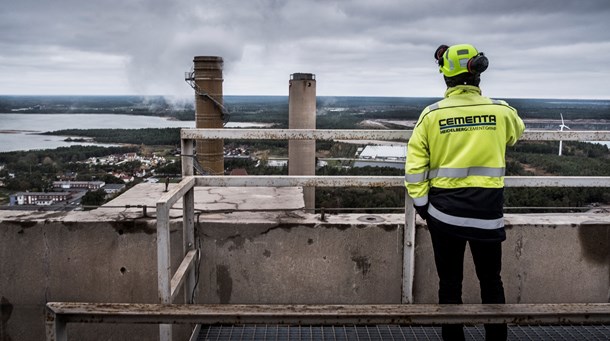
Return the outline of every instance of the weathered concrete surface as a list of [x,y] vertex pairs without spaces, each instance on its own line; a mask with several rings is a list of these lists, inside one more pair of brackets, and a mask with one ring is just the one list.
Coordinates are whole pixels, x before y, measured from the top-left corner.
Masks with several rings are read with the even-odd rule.
[[[507,231],[507,239],[503,244],[503,266],[502,273],[507,303],[569,303],[610,302],[610,216],[606,213],[599,214],[589,213],[570,213],[568,214],[533,214],[521,215],[509,214],[505,216]],[[414,292],[416,303],[431,303],[436,302],[438,284],[429,235],[425,226],[419,226],[416,237],[415,287]],[[465,303],[480,303],[478,283],[470,253],[467,247],[465,261],[463,298]]]
[[[196,211],[200,212],[197,227],[203,251],[197,302],[202,303],[401,303],[403,214],[357,215],[327,215],[327,222],[321,222],[318,215],[302,213],[302,191],[297,188],[200,188],[195,193]],[[156,227],[154,205],[163,192],[164,184],[138,186],[104,207],[88,212],[59,213],[55,212],[0,211],[0,339],[25,340],[43,339],[43,306],[48,301],[156,303]],[[528,215],[506,215],[508,240],[504,244],[504,262],[503,274],[508,303],[531,303],[608,302],[610,269],[610,215],[604,214]],[[414,296],[417,303],[436,303],[437,280],[429,236],[424,224],[417,227]],[[121,340],[156,339],[157,326],[102,325],[86,324],[69,326],[69,334],[76,339],[114,339]],[[478,303],[479,291],[471,260],[468,256],[465,263],[464,302]],[[181,258],[181,209],[172,210],[172,261],[175,269]],[[125,208],[126,204],[151,206],[143,218],[141,208]],[[225,209],[255,210],[227,213]]]
[[281,224],[242,224],[229,227],[217,222],[204,224],[201,228],[203,235],[203,256],[206,261],[201,270],[202,298],[205,303],[299,303],[307,304],[334,303],[400,303],[401,292],[402,246],[402,228],[399,223],[371,224],[351,220],[345,221],[332,215],[328,222],[312,221],[310,214],[300,218],[293,216],[283,216]]
[[[148,230],[128,222],[124,224],[119,222],[31,221],[21,223],[17,222],[2,221],[0,232],[0,256],[1,262],[0,293],[13,307],[11,316],[7,317],[6,335],[15,340],[40,340],[44,334],[43,319],[44,304],[49,301],[135,302],[156,303],[156,286],[143,284],[156,282],[154,263],[142,260],[155,259],[155,249],[154,234],[143,232]],[[114,327],[99,325],[87,330],[87,335],[106,335],[110,338],[128,335],[134,336],[140,333],[150,336],[154,328],[146,327],[133,330],[124,326]],[[83,340],[88,338],[81,334]]]
[[[99,209],[83,212],[0,211],[0,340],[44,340],[44,305],[49,301],[157,303],[156,224],[154,206],[166,187],[162,184],[138,186]],[[224,189],[220,194],[215,188],[198,188],[196,192],[196,206],[198,210],[213,211],[231,209],[248,209],[266,206],[252,201],[259,201],[273,207],[299,208],[303,206],[302,195],[300,189],[257,189],[255,193],[245,193],[239,188]],[[158,326],[144,326],[85,324],[81,325],[69,325],[70,339],[155,340],[158,334]],[[175,270],[182,259],[182,238],[180,218],[182,213],[178,202],[171,215],[177,218],[172,226],[172,262]],[[174,328],[177,339],[188,339],[188,327]],[[143,210],[136,205],[148,206],[147,217],[142,216]],[[265,216],[256,219],[272,219],[271,212],[264,212]],[[220,214],[210,214],[211,217],[220,217]],[[242,219],[237,216],[234,222]]]

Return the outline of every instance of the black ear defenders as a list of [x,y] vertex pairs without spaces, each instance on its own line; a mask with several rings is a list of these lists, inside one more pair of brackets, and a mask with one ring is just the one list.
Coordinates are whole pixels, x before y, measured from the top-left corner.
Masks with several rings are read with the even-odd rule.
[[440,45],[436,50],[434,54],[434,57],[437,62],[440,65],[438,66],[443,66],[444,62],[443,55],[445,52],[449,47],[450,46],[444,45]]
[[475,56],[469,59],[467,66],[468,71],[473,74],[479,74],[483,72],[488,68],[489,62],[487,57],[482,53],[483,52],[479,53]]
[[[469,73],[474,74],[479,74],[483,72],[488,68],[489,62],[487,57],[481,52],[474,56],[469,59],[467,63],[467,69]],[[444,67],[444,60],[443,56],[450,46],[444,45],[440,45],[434,53],[434,57],[440,67]]]

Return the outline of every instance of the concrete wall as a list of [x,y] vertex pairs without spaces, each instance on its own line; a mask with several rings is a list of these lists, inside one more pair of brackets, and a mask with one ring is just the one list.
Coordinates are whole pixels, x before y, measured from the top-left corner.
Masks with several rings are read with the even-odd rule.
[[[319,222],[319,217],[295,210],[280,213],[258,212],[202,215],[197,226],[203,252],[197,302],[202,303],[401,303],[403,215],[330,215],[327,222]],[[53,301],[157,303],[155,218],[143,218],[138,210],[98,210],[92,212],[66,213],[0,211],[0,296],[1,301],[0,340],[39,340],[44,338],[44,303]],[[504,279],[508,303],[564,302],[608,302],[610,269],[610,217],[606,214],[546,215],[508,216],[507,240],[504,244]],[[423,224],[416,230],[415,299],[417,303],[436,303],[437,281],[428,232]],[[157,337],[157,326],[87,324],[69,326],[70,339],[151,340]],[[471,260],[467,257],[464,287],[464,302],[479,302],[477,285]],[[177,218],[172,233],[174,267],[179,263],[182,238]],[[176,331],[180,339],[186,339],[186,327]]]
[[252,226],[245,224],[230,227],[217,223],[204,226],[203,256],[205,263],[201,270],[202,301],[209,303],[294,303],[300,304],[341,303],[399,303],[401,298],[402,240],[402,227],[397,223],[373,225],[356,221],[352,218],[345,221],[299,223],[293,218],[278,225],[263,224]]
[[[79,215],[60,220],[56,218],[34,219],[28,216],[36,216],[38,212],[20,212],[25,219],[14,220],[10,218],[0,222],[0,297],[2,306],[1,313],[0,340],[44,340],[44,312],[46,301],[100,302],[126,302],[157,303],[156,276],[156,230],[153,221],[128,220],[124,221],[96,221]],[[94,339],[115,340],[154,340],[158,335],[158,327],[152,326],[90,324],[92,325],[69,325],[68,331],[71,340],[90,340]],[[171,233],[176,244],[181,241],[180,233]],[[177,335],[185,335],[184,327],[176,330]]]
[[[315,217],[284,219],[280,225],[249,225],[245,222],[231,227],[217,222],[204,226],[203,252],[206,266],[202,267],[202,301],[209,303],[372,303],[401,303],[403,215],[375,215],[379,223],[371,223],[361,215],[329,216],[328,222],[318,222]],[[610,219],[609,215],[545,215],[507,216],[507,239],[503,244],[503,278],[508,303],[542,303],[609,302],[610,252]],[[416,233],[414,298],[416,303],[436,303],[438,283],[429,234],[425,225],[419,224]],[[479,289],[470,254],[468,250],[465,262],[464,303],[479,303]]]
[[[594,302],[605,303],[610,302],[609,291],[610,263],[609,232],[610,224],[597,222],[593,224],[564,224],[566,216],[530,216],[529,225],[507,226],[507,239],[503,244],[503,266],[502,273],[507,303],[583,303]],[[418,229],[416,249],[415,290],[416,303],[436,303],[436,289],[438,285],[429,235],[424,227]],[[478,283],[470,254],[467,247],[467,257],[465,261],[464,303],[480,303]]]

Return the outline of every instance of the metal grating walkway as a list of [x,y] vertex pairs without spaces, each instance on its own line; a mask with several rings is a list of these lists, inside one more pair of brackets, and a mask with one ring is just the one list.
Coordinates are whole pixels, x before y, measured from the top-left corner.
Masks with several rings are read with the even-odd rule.
[[[441,340],[440,327],[424,326],[407,326],[387,325],[365,326],[301,326],[267,325],[217,325],[213,326],[202,326],[197,341],[204,341],[279,340],[343,340],[374,341],[397,340]],[[610,340],[610,325],[572,325],[550,326],[530,326],[510,325],[508,329],[508,340]],[[464,328],[466,340],[484,340],[484,326],[472,326]]]

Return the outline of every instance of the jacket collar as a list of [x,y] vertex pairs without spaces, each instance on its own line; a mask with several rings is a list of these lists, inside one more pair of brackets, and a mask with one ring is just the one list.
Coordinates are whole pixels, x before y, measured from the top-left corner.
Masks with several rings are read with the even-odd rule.
[[456,85],[458,86],[448,88],[445,93],[445,98],[456,95],[469,94],[476,94],[481,95],[481,89],[478,87],[470,85]]

